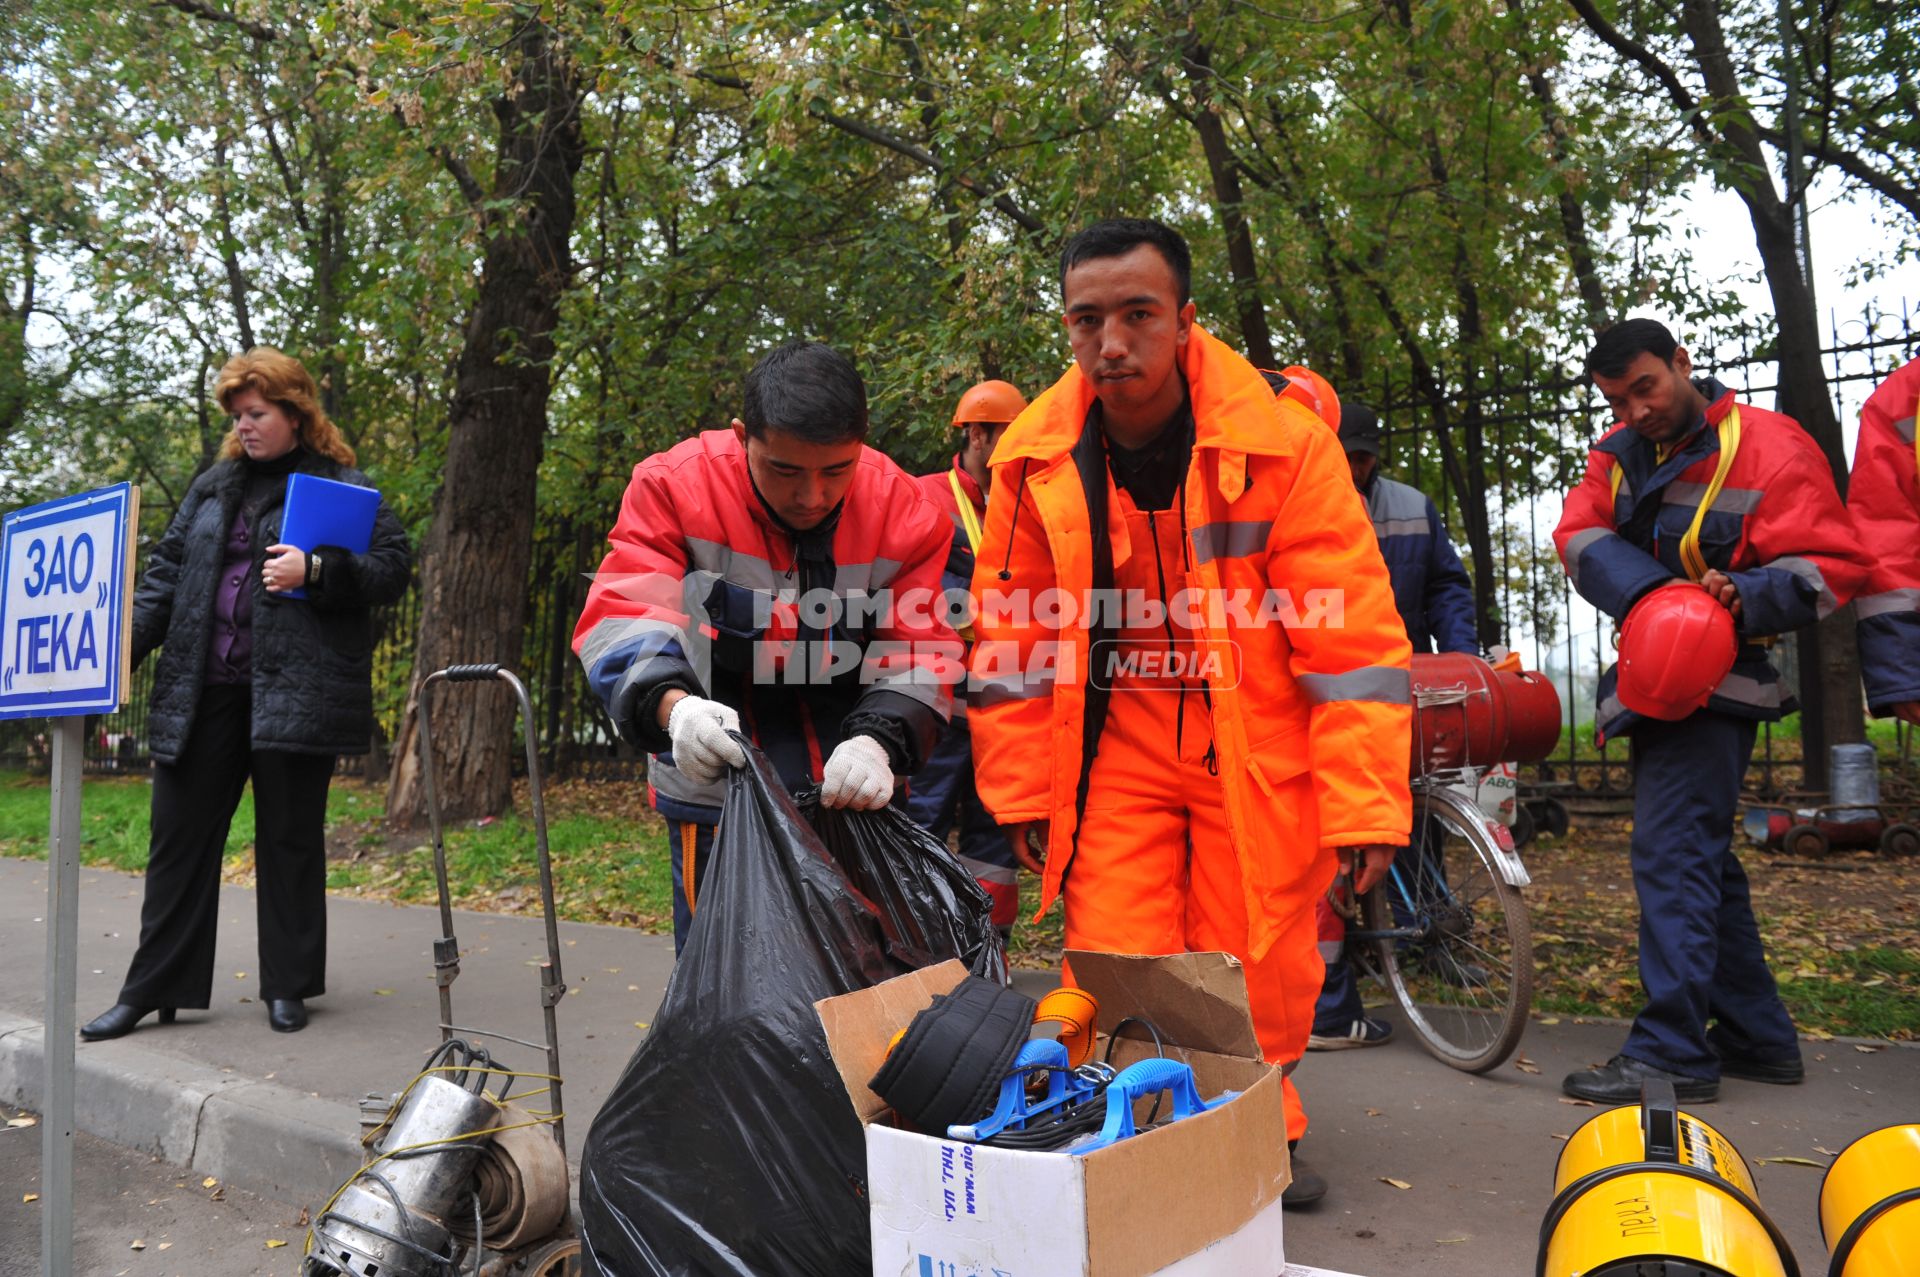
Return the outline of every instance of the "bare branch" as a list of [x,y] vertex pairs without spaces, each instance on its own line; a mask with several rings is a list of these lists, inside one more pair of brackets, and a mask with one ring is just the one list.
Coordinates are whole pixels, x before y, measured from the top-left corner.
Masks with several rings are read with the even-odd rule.
[[155,7],[166,7],[211,22],[233,26],[257,41],[265,43],[279,42],[285,39],[281,32],[269,26],[214,7],[199,0],[151,0]]
[[1705,122],[1699,103],[1681,81],[1672,67],[1643,45],[1620,32],[1598,11],[1592,0],[1568,0],[1592,32],[1617,52],[1640,67],[1663,87],[1701,142],[1710,145],[1717,141]]

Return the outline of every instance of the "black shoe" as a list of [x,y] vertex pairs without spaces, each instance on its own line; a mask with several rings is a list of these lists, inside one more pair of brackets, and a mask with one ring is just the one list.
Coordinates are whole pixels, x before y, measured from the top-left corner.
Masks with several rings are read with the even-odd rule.
[[1296,1141],[1289,1144],[1290,1156],[1291,1180],[1283,1191],[1281,1199],[1283,1210],[1305,1208],[1318,1203],[1328,1192],[1328,1181],[1293,1152]]
[[289,1033],[303,1030],[308,1025],[308,1015],[303,1001],[299,999],[269,999],[268,1004],[268,1017],[271,1028],[276,1032]]
[[1677,1100],[1683,1103],[1709,1103],[1717,1100],[1719,1081],[1668,1072],[1645,1062],[1625,1055],[1616,1055],[1608,1064],[1570,1074],[1563,1080],[1563,1090],[1572,1097],[1610,1105],[1636,1104],[1640,1101],[1642,1083],[1649,1079],[1665,1080],[1673,1085]]
[[[115,1039],[131,1033],[145,1016],[153,1012],[157,1008],[144,1008],[123,1004],[118,1004],[81,1027],[78,1033],[83,1040],[94,1041]],[[158,1023],[170,1024],[175,1021],[176,1011],[172,1008],[158,1008]]]

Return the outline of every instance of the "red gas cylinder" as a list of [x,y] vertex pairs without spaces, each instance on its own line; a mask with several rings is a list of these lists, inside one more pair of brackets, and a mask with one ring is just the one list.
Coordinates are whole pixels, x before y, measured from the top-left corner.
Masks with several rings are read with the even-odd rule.
[[1411,770],[1414,774],[1507,762],[1537,761],[1548,756],[1559,742],[1563,713],[1555,686],[1538,672],[1495,670],[1485,661],[1473,655],[1416,653],[1412,656],[1411,679],[1414,713]]

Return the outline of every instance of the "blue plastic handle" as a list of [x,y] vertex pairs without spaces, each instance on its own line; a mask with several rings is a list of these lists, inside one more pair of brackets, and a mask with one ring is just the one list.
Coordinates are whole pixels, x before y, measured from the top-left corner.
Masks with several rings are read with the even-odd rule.
[[1143,1059],[1126,1067],[1107,1085],[1107,1115],[1101,1133],[1087,1143],[1071,1150],[1076,1155],[1084,1155],[1137,1134],[1132,1110],[1136,1101],[1163,1090],[1171,1093],[1173,1100],[1171,1120],[1180,1120],[1219,1105],[1231,1097],[1231,1093],[1203,1102],[1198,1092],[1191,1067],[1182,1062],[1162,1057]]
[[[953,1125],[948,1128],[948,1138],[974,1142],[987,1139],[1009,1128],[1021,1128],[1033,1115],[1046,1111],[1069,1097],[1070,1082],[1075,1093],[1091,1093],[1091,1087],[1067,1071],[1069,1057],[1066,1047],[1055,1039],[1036,1039],[1028,1041],[1016,1056],[1008,1076],[1003,1079],[996,1109],[987,1117],[970,1125]],[[1026,1087],[1027,1070],[1048,1067],[1048,1089],[1045,1098],[1029,1104]]]

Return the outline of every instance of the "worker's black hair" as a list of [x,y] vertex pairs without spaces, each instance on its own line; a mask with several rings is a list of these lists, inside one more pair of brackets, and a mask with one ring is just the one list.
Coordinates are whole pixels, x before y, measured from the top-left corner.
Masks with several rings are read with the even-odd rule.
[[1663,324],[1648,318],[1629,318],[1602,331],[1586,358],[1586,369],[1589,376],[1620,377],[1640,353],[1650,353],[1670,365],[1679,346],[1677,340]]
[[761,357],[746,377],[740,418],[750,438],[764,439],[769,429],[777,429],[813,444],[834,444],[865,438],[869,424],[868,402],[864,382],[850,360],[822,342],[793,341],[780,345]]
[[1184,306],[1190,298],[1191,280],[1191,254],[1183,236],[1159,221],[1149,219],[1123,218],[1096,222],[1071,237],[1063,247],[1060,260],[1060,276],[1063,293],[1066,275],[1071,268],[1091,259],[1124,255],[1142,244],[1149,244],[1159,251],[1174,273],[1178,291],[1177,306]]

